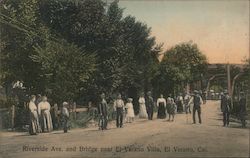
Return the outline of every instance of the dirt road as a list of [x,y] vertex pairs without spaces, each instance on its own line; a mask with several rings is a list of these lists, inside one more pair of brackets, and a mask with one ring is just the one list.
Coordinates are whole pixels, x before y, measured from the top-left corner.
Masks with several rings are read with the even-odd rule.
[[133,123],[129,124],[125,124],[124,128],[115,128],[113,124],[109,125],[109,130],[104,131],[100,131],[96,128],[78,129],[72,129],[69,133],[65,134],[60,131],[56,131],[51,133],[41,134],[34,136],[30,136],[26,133],[6,132],[2,132],[0,138],[0,154],[3,158],[12,157],[24,158],[69,157],[83,158],[102,157],[128,157],[135,158],[146,157],[150,158],[155,157],[238,157],[249,157],[249,129],[241,129],[239,123],[231,123],[229,127],[222,127],[222,117],[219,111],[219,101],[209,101],[207,104],[202,106],[202,114],[203,124],[192,124],[191,115],[181,114],[177,114],[174,122],[169,122],[165,120],[155,119],[152,121],[138,119]]

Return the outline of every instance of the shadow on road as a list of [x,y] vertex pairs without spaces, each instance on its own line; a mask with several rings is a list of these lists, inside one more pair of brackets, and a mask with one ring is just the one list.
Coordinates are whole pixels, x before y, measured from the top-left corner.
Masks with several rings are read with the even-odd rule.
[[[245,129],[250,129],[249,127],[245,128],[241,128],[243,127],[239,124],[230,124],[230,125],[223,128],[232,128]],[[223,127],[223,125],[211,125],[209,126],[219,127]]]
[[27,133],[27,134],[14,135],[13,137],[36,137],[38,135],[31,135]]
[[62,131],[59,132],[55,132],[51,134],[67,134]]

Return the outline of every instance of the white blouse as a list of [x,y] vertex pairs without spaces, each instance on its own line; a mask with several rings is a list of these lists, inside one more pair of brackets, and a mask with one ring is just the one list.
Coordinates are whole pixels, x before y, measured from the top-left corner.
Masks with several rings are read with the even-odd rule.
[[47,101],[45,102],[40,102],[38,105],[38,110],[39,116],[41,114],[41,110],[48,110],[49,111],[51,106],[50,105]]
[[126,103],[126,104],[125,108],[129,109],[133,109],[133,104],[131,103]]
[[157,101],[157,107],[159,107],[159,104],[163,102],[165,107],[166,107],[166,99],[164,98],[158,98]]
[[33,111],[37,110],[37,108],[34,102],[30,101],[29,104],[29,109],[31,112],[35,112]]
[[145,104],[145,98],[144,97],[140,97],[139,100],[139,104]]
[[172,98],[170,97],[167,98],[167,103],[170,104],[171,104],[171,102]]

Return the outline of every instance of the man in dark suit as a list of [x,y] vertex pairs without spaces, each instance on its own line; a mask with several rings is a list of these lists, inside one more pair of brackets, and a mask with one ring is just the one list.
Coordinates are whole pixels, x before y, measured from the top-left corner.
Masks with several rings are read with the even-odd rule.
[[228,126],[229,124],[230,110],[231,112],[232,107],[231,103],[231,99],[227,91],[225,91],[224,94],[221,99],[221,111],[223,114],[223,126]]
[[154,103],[151,91],[148,91],[147,93],[147,97],[145,99],[146,107],[148,115],[148,120],[152,120],[153,118],[154,107]]
[[107,110],[108,106],[105,98],[105,94],[103,92],[101,95],[101,101],[98,106],[99,118],[100,116],[99,125],[99,129],[103,129],[101,130],[107,129],[108,117],[108,108]]
[[242,126],[242,128],[245,128],[246,126],[247,109],[246,102],[246,97],[244,92],[240,92],[239,109],[240,107],[239,111],[239,115],[241,120]]

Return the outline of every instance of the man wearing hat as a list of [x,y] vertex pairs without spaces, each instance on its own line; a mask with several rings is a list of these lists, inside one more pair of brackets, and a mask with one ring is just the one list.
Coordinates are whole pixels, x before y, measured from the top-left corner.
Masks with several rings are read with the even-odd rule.
[[114,102],[113,109],[114,107],[114,111],[116,111],[116,124],[117,128],[122,128],[123,126],[123,116],[124,108],[125,104],[124,106],[124,100],[123,102],[122,97],[120,93],[119,95],[118,93],[117,98]]
[[193,107],[193,124],[197,123],[196,122],[195,114],[197,110],[199,122],[200,124],[202,123],[201,118],[201,106],[203,103],[203,101],[198,91],[196,90],[194,90],[194,94],[192,98],[190,99],[189,104],[189,106],[192,102],[194,106]]
[[227,89],[226,91],[225,89],[224,94],[221,99],[221,111],[223,114],[223,126],[228,126],[229,124],[229,120],[230,112],[232,108],[231,103],[231,99],[229,95]]
[[147,97],[145,99],[146,103],[146,107],[148,115],[148,120],[152,120],[153,118],[154,103],[151,91],[148,91],[147,93]]

